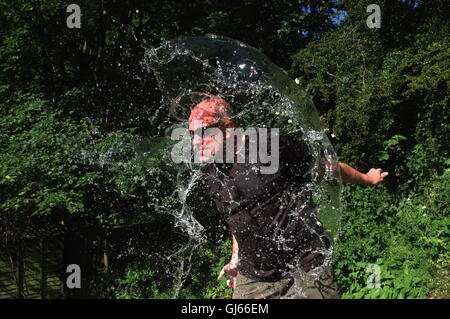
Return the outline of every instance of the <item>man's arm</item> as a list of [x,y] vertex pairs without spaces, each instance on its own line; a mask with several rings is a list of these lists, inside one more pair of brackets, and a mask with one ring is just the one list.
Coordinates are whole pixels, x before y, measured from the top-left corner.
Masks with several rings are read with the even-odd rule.
[[237,241],[234,235],[232,233],[232,261],[234,261],[238,262],[238,253],[239,249]]
[[237,287],[236,286],[236,281],[238,273],[238,261],[239,263],[238,254],[238,244],[234,235],[232,235],[232,256],[231,260],[228,264],[223,267],[218,277],[218,279],[222,278],[225,274],[226,272],[228,276],[227,279],[227,283],[228,287],[233,288]]
[[383,172],[383,170],[379,168],[372,168],[369,172],[365,174],[360,172],[346,164],[341,162],[338,163],[340,169],[342,181],[345,183],[350,183],[359,184],[365,186],[370,186],[375,185],[381,183],[384,179],[390,173],[386,172]]

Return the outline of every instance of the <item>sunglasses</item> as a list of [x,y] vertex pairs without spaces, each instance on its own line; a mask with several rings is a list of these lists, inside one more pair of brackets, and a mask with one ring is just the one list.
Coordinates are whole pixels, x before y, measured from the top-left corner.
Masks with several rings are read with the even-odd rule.
[[195,130],[196,131],[189,130],[190,135],[193,140],[194,136],[198,136],[201,138],[206,139],[217,134],[217,130],[214,130],[206,131],[211,128],[218,128],[223,125],[232,122],[229,120],[223,120],[212,124],[208,126],[201,127]]

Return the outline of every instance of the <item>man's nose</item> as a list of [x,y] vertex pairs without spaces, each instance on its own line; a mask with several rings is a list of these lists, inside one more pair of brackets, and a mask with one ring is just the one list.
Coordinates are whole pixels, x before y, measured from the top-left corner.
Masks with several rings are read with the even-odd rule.
[[192,145],[195,146],[201,144],[202,144],[203,139],[202,138],[202,137],[198,135],[194,135],[194,137],[192,139]]

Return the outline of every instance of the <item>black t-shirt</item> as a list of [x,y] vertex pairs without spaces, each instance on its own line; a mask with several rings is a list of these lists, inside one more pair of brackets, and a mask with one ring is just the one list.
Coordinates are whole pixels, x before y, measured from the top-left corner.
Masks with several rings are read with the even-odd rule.
[[266,281],[273,281],[278,280],[286,276],[290,270],[300,268],[307,271],[323,263],[323,255],[320,250],[328,245],[328,241],[320,224],[316,217],[310,191],[305,185],[309,178],[309,174],[312,158],[306,145],[282,134],[279,138],[279,169],[273,174],[262,174],[259,168],[263,165],[259,161],[255,164],[247,163],[223,164],[208,164],[201,170],[205,173],[207,192],[214,200],[218,211],[222,214],[238,242],[239,250],[239,271],[244,275],[255,280]]

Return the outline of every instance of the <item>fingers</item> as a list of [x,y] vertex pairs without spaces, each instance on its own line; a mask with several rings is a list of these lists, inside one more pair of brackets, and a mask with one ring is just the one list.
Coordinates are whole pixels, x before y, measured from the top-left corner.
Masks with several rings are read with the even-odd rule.
[[372,168],[369,172],[369,173],[376,172],[378,174],[383,178],[387,176],[388,176],[389,173],[388,172],[384,172],[383,169],[379,168]]
[[226,274],[224,273],[228,273],[230,269],[229,264],[228,264],[224,266],[221,271],[217,279],[219,280],[221,278]]
[[227,274],[226,281],[227,286],[230,288],[236,288],[237,272],[232,270],[230,272],[230,267],[226,267],[229,265],[225,265],[220,272],[219,277],[218,275],[217,280],[219,280],[226,274]]
[[227,281],[227,285],[230,289],[231,288],[235,289],[236,287],[237,277],[228,277],[226,283]]
[[382,172],[384,171],[380,168],[371,168],[369,172],[365,175],[369,177],[369,181],[370,180],[368,185],[371,186],[376,185],[384,181],[384,178],[390,174],[387,172]]
[[218,277],[217,276],[217,280],[221,279],[224,275],[225,273],[225,267],[223,267]]
[[380,175],[380,181],[383,181],[384,178],[390,174],[387,172],[382,172],[384,171],[380,168],[378,168],[377,171]]
[[224,266],[221,270],[218,277],[217,276],[217,280],[220,280],[224,275],[228,275],[226,277],[226,282],[228,287],[234,289],[236,286],[236,281],[238,273],[237,267],[235,262],[230,262],[230,263]]
[[379,168],[377,169],[376,170],[377,174],[379,174],[376,178],[375,185],[380,183],[385,180],[383,179],[390,174],[387,172],[383,172],[383,170]]

